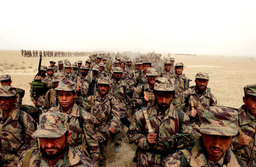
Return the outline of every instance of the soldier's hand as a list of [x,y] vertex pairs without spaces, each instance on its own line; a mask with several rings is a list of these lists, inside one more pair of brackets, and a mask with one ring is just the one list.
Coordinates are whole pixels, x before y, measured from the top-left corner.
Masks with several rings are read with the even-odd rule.
[[39,75],[35,77],[35,80],[41,80],[41,76]]
[[250,144],[251,138],[248,136],[244,134],[240,134],[237,138],[239,142],[240,146],[248,146]]
[[146,94],[145,93],[144,98],[147,102],[148,101],[150,100],[150,95]]
[[194,117],[198,114],[197,113],[196,109],[193,109],[191,110],[189,115],[193,117]]
[[116,129],[114,127],[110,127],[109,130],[111,133],[115,134],[116,133]]
[[147,140],[149,144],[153,144],[156,143],[157,134],[155,133],[149,133],[147,136]]

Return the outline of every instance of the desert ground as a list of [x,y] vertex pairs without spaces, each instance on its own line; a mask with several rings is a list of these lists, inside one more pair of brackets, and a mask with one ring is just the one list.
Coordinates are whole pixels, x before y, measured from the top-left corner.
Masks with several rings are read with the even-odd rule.
[[[207,72],[210,77],[208,87],[210,87],[212,92],[218,100],[218,105],[221,105],[239,108],[243,103],[242,99],[243,95],[243,87],[248,84],[256,83],[256,58],[246,57],[235,57],[213,56],[196,56],[174,55],[176,62],[183,62],[185,66],[184,71],[187,77],[192,80],[190,85],[194,85],[194,79],[197,72]],[[13,82],[12,86],[25,89],[26,93],[24,98],[23,103],[32,105],[29,92],[30,88],[29,82],[30,83],[37,72],[37,69],[39,57],[28,58],[26,57],[22,57],[19,51],[8,51],[2,50],[0,53],[0,75],[5,74],[11,74]],[[115,155],[111,155],[111,159],[108,163],[108,167],[135,166],[131,163],[134,153],[134,146],[129,144],[125,138],[120,151],[120,152]],[[52,60],[58,61],[60,59],[64,59],[67,57],[61,58],[55,58],[43,57],[42,65],[49,65],[49,61]],[[69,57],[71,63],[80,60],[85,61],[87,57]]]

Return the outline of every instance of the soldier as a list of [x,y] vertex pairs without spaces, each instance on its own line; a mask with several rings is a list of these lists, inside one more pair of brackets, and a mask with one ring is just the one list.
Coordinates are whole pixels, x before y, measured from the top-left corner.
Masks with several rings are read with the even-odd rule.
[[99,72],[98,76],[99,78],[102,77],[107,77],[107,74],[105,69],[105,65],[102,61],[100,64],[99,62]]
[[171,62],[167,61],[164,63],[164,69],[162,73],[161,72],[161,77],[166,77],[171,79],[174,75],[174,69],[171,69],[171,64],[172,66]]
[[143,71],[143,65],[141,61],[139,60],[137,60],[135,64],[135,69],[136,67],[134,74],[134,84],[135,82],[134,86],[136,87],[141,84],[142,84],[142,78],[141,80]]
[[82,65],[82,61],[80,60],[78,60],[77,63],[79,70]]
[[237,156],[242,159],[244,163],[245,163],[249,166],[256,166],[256,123],[255,119],[256,113],[256,84],[251,84],[253,85],[246,85],[244,88],[244,96],[243,98],[244,104],[239,108],[238,113],[239,133],[239,135],[233,140],[232,144],[234,148],[235,149],[233,149]]
[[77,99],[77,103],[78,105],[82,105],[82,102],[84,99],[88,94],[89,87],[90,81],[88,80],[91,80],[88,75],[88,70],[90,69],[86,66],[81,66],[80,71],[80,73],[81,75],[77,77],[76,81],[76,85]]
[[91,157],[95,162],[96,163],[98,163],[98,160],[100,152],[98,142],[95,140],[94,135],[95,137],[94,123],[93,119],[90,113],[89,113],[76,104],[75,101],[77,95],[75,91],[76,87],[75,83],[71,81],[67,80],[61,80],[59,83],[57,88],[56,88],[59,105],[56,107],[51,108],[49,111],[60,112],[68,114],[69,116],[68,122],[69,128],[72,132],[73,133],[69,143],[72,146],[77,150],[78,150]]
[[10,167],[15,166],[18,160],[20,155],[24,150],[28,149],[33,146],[36,146],[36,142],[32,135],[35,130],[35,123],[33,119],[30,115],[23,111],[18,107],[16,102],[17,100],[16,91],[7,87],[2,87],[0,90],[0,147],[0,163],[2,166],[6,166]]
[[67,114],[52,112],[48,112],[41,115],[40,117],[38,129],[33,133],[34,137],[39,139],[40,143],[40,148],[32,148],[26,151],[22,156],[17,166],[19,167],[28,166],[34,167],[45,166],[52,166],[56,167],[67,166],[71,166],[76,167],[81,166],[85,166],[89,167],[94,166],[92,161],[87,157],[80,152],[76,150],[68,144],[72,137],[72,133],[67,126],[68,116]]
[[213,106],[206,109],[203,115],[202,123],[200,126],[200,132],[202,136],[197,141],[193,147],[179,151],[179,152],[167,157],[165,164],[166,167],[184,167],[193,166],[200,167],[198,166],[204,167],[208,166],[213,167],[218,167],[222,166],[233,167],[245,166],[239,158],[237,158],[230,148],[230,145],[232,141],[232,138],[238,134],[238,126],[237,122],[238,118],[238,112],[228,107],[219,107],[221,106],[215,107]]
[[65,67],[64,71],[65,70],[64,74],[61,76],[62,79],[74,81],[75,79],[74,75],[72,74],[72,70],[71,65],[68,61],[68,63],[66,63]]
[[194,86],[182,93],[180,98],[181,102],[181,107],[186,114],[190,116],[191,123],[193,123],[194,129],[198,129],[201,122],[202,115],[205,108],[209,106],[213,106],[217,104],[217,100],[216,99],[211,92],[210,88],[207,88],[209,77],[207,73],[202,73],[200,72],[196,74],[195,80],[196,86]]
[[56,92],[55,88],[57,87],[60,80],[61,79],[55,78],[52,81],[53,86],[50,90],[49,89],[45,95],[45,98],[44,103],[42,109],[47,110],[51,108],[51,107],[55,107],[58,106],[57,92]]
[[90,59],[87,59],[85,63],[85,64],[89,69],[90,71],[91,69],[91,63]]
[[96,124],[95,123],[96,131],[96,137],[99,142],[100,146],[101,155],[100,156],[100,166],[106,166],[106,158],[107,144],[109,139],[112,138],[117,138],[118,139],[117,135],[120,135],[120,131],[122,127],[121,125],[120,118],[120,105],[116,99],[113,95],[109,94],[109,90],[111,89],[109,79],[106,77],[102,77],[98,79],[97,86],[98,90],[95,96],[93,95],[88,97],[85,107],[85,108],[89,108],[90,107],[89,111],[95,116]]
[[54,77],[54,68],[50,66],[48,66],[47,69],[47,76],[42,79],[41,81],[46,84],[47,88],[50,89],[53,87],[52,81]]
[[54,61],[50,61],[50,67],[52,67],[55,73],[56,72],[57,72],[58,67],[55,65],[57,63]]
[[[181,111],[177,110],[171,103],[175,93],[174,88],[170,83],[167,78],[159,77],[156,81],[154,88],[155,102],[153,106],[149,106],[144,108],[140,110],[135,113],[132,121],[128,131],[128,136],[131,142],[133,142],[138,146],[137,153],[137,166],[162,166],[162,162],[165,157],[172,152],[175,152],[180,144],[175,141],[181,142],[185,146],[189,145],[191,140],[189,135],[183,135],[179,140],[176,135],[178,133],[187,133],[192,134],[193,132],[192,128],[189,125],[190,122],[188,116]],[[185,140],[187,143],[186,145]]]
[[146,83],[148,84],[138,86],[135,90],[133,94],[133,104],[134,108],[139,109],[143,108],[144,107],[152,105],[155,100],[154,91],[153,92],[154,88],[155,81],[158,76],[158,75],[157,71],[153,68],[151,68],[147,70],[147,74],[146,74],[148,82]]
[[152,63],[148,60],[144,60],[143,65],[143,72],[141,78],[141,84],[146,84],[147,82],[146,74],[147,70],[147,69],[152,68]]
[[[11,76],[8,74],[0,76],[0,80],[1,84],[2,87],[11,86],[12,82]],[[17,101],[17,103],[21,105],[22,104],[22,100],[25,94],[25,90],[20,88],[17,88],[11,87],[16,90],[18,96]]]
[[56,73],[63,73],[64,71],[63,64],[63,60],[59,60],[58,63],[58,69]]

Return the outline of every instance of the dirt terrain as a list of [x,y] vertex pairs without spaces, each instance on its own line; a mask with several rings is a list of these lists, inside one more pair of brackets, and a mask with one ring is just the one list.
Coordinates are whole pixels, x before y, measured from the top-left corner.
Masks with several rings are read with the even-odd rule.
[[[219,105],[223,105],[237,108],[242,105],[243,87],[248,84],[256,83],[256,58],[242,57],[234,57],[212,56],[184,56],[180,55],[175,57],[176,62],[183,62],[185,66],[184,72],[188,78],[192,79],[190,85],[194,85],[194,80],[196,72],[205,72],[209,73],[210,78],[208,86],[211,88],[212,92],[216,97]],[[32,58],[27,58],[21,56],[19,51],[0,51],[0,75],[5,74],[10,74],[12,77],[14,87],[18,87],[27,90],[23,102],[25,104],[32,104],[29,95],[30,83],[37,72],[38,61],[39,59],[38,57]],[[108,155],[111,157],[108,163],[108,167],[112,167],[119,166],[117,167],[128,166],[133,166],[135,165],[131,162],[133,158],[135,147],[129,144],[126,137],[120,149],[120,152],[115,155],[114,154]],[[51,59],[57,61],[60,59],[66,59],[64,58],[43,58],[42,64],[48,66]],[[86,57],[69,57],[69,59],[72,63],[78,60],[86,61]]]

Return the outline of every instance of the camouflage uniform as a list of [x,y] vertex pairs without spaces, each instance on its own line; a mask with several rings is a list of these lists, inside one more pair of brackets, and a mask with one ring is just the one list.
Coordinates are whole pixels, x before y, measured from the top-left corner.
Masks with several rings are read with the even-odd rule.
[[[174,73],[174,68],[171,68],[169,72],[168,73],[165,69],[162,71],[160,76],[163,77],[169,78],[169,79],[173,78],[175,71]],[[171,65],[171,62],[167,61],[163,64],[166,65]]]
[[[239,108],[238,113],[238,121],[240,128],[241,132],[240,130],[239,132],[248,136],[251,138],[250,143],[248,146],[240,146],[238,141],[236,138],[234,139],[232,144],[234,148],[233,149],[233,150],[239,158],[240,158],[249,166],[256,166],[256,119],[254,115],[249,111],[248,110],[245,105],[243,105]],[[245,96],[249,95],[255,97],[256,95],[256,86],[255,84],[253,85],[248,85],[244,87]]]
[[[74,103],[72,107],[69,111],[66,112],[69,116],[68,120],[69,128],[73,133],[71,138],[69,142],[69,145],[74,147],[75,149],[80,151],[86,153],[86,148],[88,149],[93,160],[98,161],[99,154],[100,152],[98,142],[95,138],[95,134],[94,121],[92,115],[76,104]],[[70,92],[75,91],[75,85],[71,81],[61,80],[58,86],[55,90],[58,92],[59,91],[66,91]],[[63,112],[61,105],[56,106],[58,107],[54,107],[49,110],[50,111],[59,112]],[[85,142],[86,141],[86,145],[82,142]]]
[[[207,155],[204,147],[202,138],[199,139],[192,148],[185,149],[171,155],[166,158],[165,165],[167,167],[174,167],[172,166],[179,167],[191,166],[200,167],[212,166],[216,167],[218,166],[235,167],[244,166],[241,160],[237,158],[230,148],[226,151],[222,157],[216,162],[208,160]],[[200,127],[200,132],[204,134],[210,135],[223,136],[233,136],[237,135],[238,131],[237,124],[237,112],[231,108],[225,107],[210,107],[206,109],[203,115],[202,123]]]
[[[176,137],[175,134],[179,133],[183,133],[192,134],[193,130],[189,125],[190,122],[188,117],[182,111],[178,111],[171,103],[169,108],[163,113],[160,112],[156,103],[155,105],[141,109],[135,113],[132,121],[128,131],[128,138],[138,146],[137,154],[137,166],[162,166],[162,162],[165,156],[166,156],[172,152],[175,152],[177,148],[174,148],[179,144],[174,142]],[[174,87],[172,87],[167,78],[161,77],[157,79],[153,90],[160,91],[174,92]],[[153,144],[149,144],[147,140],[147,136],[152,130],[156,133],[158,137],[157,139],[157,143]],[[148,125],[147,120],[151,123],[152,129],[151,129],[149,123]],[[189,137],[185,139],[189,139]]]
[[[61,113],[59,113],[48,112],[43,114],[40,117],[39,125],[38,130],[34,132],[33,136],[39,138],[57,138],[61,137],[65,134],[68,129],[66,125],[67,117],[69,117],[65,114]],[[76,150],[72,147],[67,145],[67,149],[62,157],[59,159],[57,161],[54,165],[54,167],[71,166],[77,167],[79,166],[83,166],[90,167],[94,166],[92,161],[87,157],[80,152]],[[22,154],[19,163],[17,166],[20,167],[24,166],[26,163],[31,167],[46,166],[44,167],[49,166],[49,165],[43,156],[40,150],[40,148],[33,148]],[[30,155],[29,154],[30,151],[32,151]]]
[[[55,88],[50,88],[52,89],[48,90],[45,96],[45,98],[44,103],[42,108],[45,109],[51,109],[49,108],[54,107],[58,106],[58,102],[57,93],[55,90]],[[59,82],[59,79],[55,78],[52,82],[54,83],[55,82]]]
[[[18,160],[20,155],[24,150],[28,149],[33,146],[36,146],[36,142],[32,135],[35,130],[35,123],[33,119],[30,115],[16,107],[9,113],[9,115],[4,118],[4,114],[2,110],[0,108],[0,163],[4,166],[14,166],[14,165]],[[10,89],[6,88],[1,88],[0,91],[0,97],[3,98],[15,97],[16,96],[16,92]]]
[[[192,123],[195,123],[195,128],[198,129],[198,125],[200,125],[202,117],[203,112],[206,107],[210,106],[214,106],[217,104],[217,100],[216,99],[213,95],[210,90],[210,88],[206,88],[205,92],[204,92],[201,94],[199,94],[195,86],[187,90],[182,93],[180,99],[181,107],[185,113],[189,114],[190,110],[195,109],[197,110],[197,114],[196,117],[190,117]],[[209,79],[208,74],[198,73],[197,72],[196,79]]]

